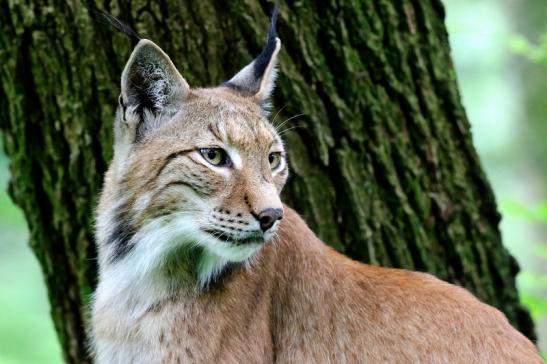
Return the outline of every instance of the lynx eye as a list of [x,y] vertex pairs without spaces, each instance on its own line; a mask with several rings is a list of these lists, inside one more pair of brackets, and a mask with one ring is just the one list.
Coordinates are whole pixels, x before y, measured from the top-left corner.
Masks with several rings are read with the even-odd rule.
[[219,148],[204,148],[199,150],[200,153],[203,158],[212,165],[221,167],[225,166],[229,166],[231,162],[227,154],[223,149]]
[[271,169],[274,170],[278,168],[281,164],[282,158],[281,153],[277,152],[274,152],[269,154],[268,159]]

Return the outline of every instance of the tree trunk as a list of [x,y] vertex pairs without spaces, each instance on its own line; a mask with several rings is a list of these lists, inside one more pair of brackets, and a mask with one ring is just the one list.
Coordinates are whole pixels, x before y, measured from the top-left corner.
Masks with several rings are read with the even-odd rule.
[[[481,299],[501,309],[519,330],[533,338],[533,324],[527,312],[519,304],[514,278],[519,267],[502,246],[494,197],[472,144],[469,125],[460,100],[444,23],[444,9],[439,0],[363,1],[303,1],[287,3],[279,1],[281,10],[279,33],[284,45],[281,57],[281,71],[274,102],[277,122],[291,118],[284,126],[293,174],[284,193],[284,199],[297,209],[323,240],[354,258],[370,263],[427,271],[469,289]],[[48,289],[54,322],[68,363],[88,363],[85,346],[86,307],[96,280],[95,248],[93,241],[93,212],[103,173],[111,156],[112,128],[122,68],[131,50],[130,40],[89,19],[90,10],[96,6],[114,14],[165,49],[191,85],[200,86],[219,84],[260,52],[273,2],[244,0],[157,1],[114,1],[4,0],[0,1],[0,125],[11,164],[10,194],[24,212],[31,232],[30,245],[40,261]]]

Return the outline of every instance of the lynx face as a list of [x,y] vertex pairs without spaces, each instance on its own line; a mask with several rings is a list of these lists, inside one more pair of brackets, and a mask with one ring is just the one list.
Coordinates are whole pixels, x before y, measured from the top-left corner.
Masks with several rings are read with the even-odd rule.
[[273,88],[275,64],[280,42],[271,26],[266,47],[259,57],[222,86],[208,89],[191,89],[164,52],[149,40],[140,40],[122,74],[122,90],[115,129],[114,159],[106,178],[98,213],[97,237],[99,242],[102,274],[128,266],[139,275],[152,274],[159,276],[194,274],[199,287],[204,287],[230,263],[247,262],[275,234],[283,209],[279,196],[288,174],[283,144],[262,106]]

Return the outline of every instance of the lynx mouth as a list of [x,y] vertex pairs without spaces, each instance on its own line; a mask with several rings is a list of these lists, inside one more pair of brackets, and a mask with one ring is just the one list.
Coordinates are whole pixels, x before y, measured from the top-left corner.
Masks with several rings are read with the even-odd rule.
[[223,231],[210,229],[203,229],[201,230],[218,240],[235,245],[242,245],[252,243],[260,243],[264,242],[264,237],[260,234],[254,234],[244,238],[239,238],[233,235],[234,234],[227,233]]

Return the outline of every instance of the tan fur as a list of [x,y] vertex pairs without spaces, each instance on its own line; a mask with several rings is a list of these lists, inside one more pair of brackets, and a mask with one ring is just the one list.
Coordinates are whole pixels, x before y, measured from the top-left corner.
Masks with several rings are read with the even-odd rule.
[[[242,96],[227,87],[201,89],[175,88],[175,99],[157,97],[168,102],[168,114],[137,114],[130,109],[119,111],[116,126],[115,157],[106,176],[98,211],[97,230],[100,264],[100,278],[93,304],[91,335],[93,355],[98,363],[466,363],[542,363],[532,343],[512,327],[500,311],[480,302],[464,289],[441,281],[428,274],[370,266],[350,260],[320,242],[295,212],[280,202],[279,195],[288,175],[287,166],[272,171],[267,158],[272,151],[284,153],[282,142],[255,98]],[[224,261],[206,254],[208,247],[192,240],[194,236],[208,236],[200,230],[205,226],[212,226],[234,236],[223,249],[243,256]],[[234,164],[224,169],[208,165],[198,153],[199,148],[219,147],[233,153]],[[262,234],[255,217],[266,208],[282,208],[286,211],[283,220]],[[197,278],[199,263],[220,261],[211,278],[200,285]],[[134,235],[116,259],[116,238],[128,232]],[[145,43],[147,56],[158,57],[169,72],[176,72],[173,65],[154,53],[155,44]],[[136,141],[138,122],[147,122],[140,140]],[[238,252],[252,242],[259,247],[256,251]],[[123,73],[129,80],[132,76],[130,70]],[[207,244],[216,244],[212,236]]]
[[499,311],[480,302],[465,290],[441,281],[427,274],[369,266],[352,261],[321,243],[292,209],[285,207],[286,216],[275,239],[269,242],[251,269],[237,268],[224,278],[222,284],[207,292],[197,295],[180,292],[150,308],[144,315],[122,326],[112,325],[120,319],[109,315],[108,308],[99,313],[97,334],[107,336],[123,345],[128,340],[152,353],[153,363],[272,363],[358,363],[543,363],[533,344],[511,326]]

